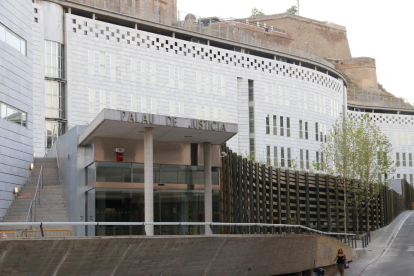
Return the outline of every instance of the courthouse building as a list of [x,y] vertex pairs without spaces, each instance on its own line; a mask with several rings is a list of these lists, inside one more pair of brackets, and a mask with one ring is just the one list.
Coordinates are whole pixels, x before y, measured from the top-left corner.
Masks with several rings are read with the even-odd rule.
[[[219,170],[222,154],[219,147],[224,143],[235,152],[275,166],[303,170],[314,170],[313,164],[321,161],[320,144],[325,141],[331,126],[347,108],[346,77],[329,62],[302,51],[283,52],[268,48],[233,24],[218,25],[211,19],[198,19],[190,14],[181,18],[174,0],[164,1],[12,0],[5,0],[0,2],[0,61],[1,143],[0,148],[1,220],[14,197],[12,190],[25,184],[33,157],[57,156],[60,163],[60,177],[64,187],[69,214],[71,221],[144,221],[144,192],[153,190],[153,220],[158,221],[198,221],[204,216],[205,182],[205,153],[211,151],[211,176],[212,220],[218,213]],[[144,149],[147,128],[153,128],[153,161],[145,162]],[[145,163],[153,167],[152,186],[147,186],[144,175]],[[139,231],[132,228],[119,231]]]

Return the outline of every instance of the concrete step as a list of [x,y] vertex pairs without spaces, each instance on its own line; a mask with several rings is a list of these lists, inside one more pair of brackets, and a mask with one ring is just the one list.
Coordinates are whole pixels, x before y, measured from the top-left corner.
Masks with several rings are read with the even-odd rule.
[[[36,217],[36,221],[52,221],[56,222],[63,221],[69,221],[63,187],[59,180],[59,176],[56,162],[56,158],[35,158],[35,167],[24,187],[22,188],[9,208],[4,218],[4,221],[17,222],[24,222],[26,221],[31,201],[33,200],[37,188],[40,187],[37,191],[40,199],[40,204],[33,205],[34,210]],[[38,186],[40,171],[40,169],[43,166],[42,185],[44,186]]]
[[[35,206],[37,207],[32,210],[35,210],[37,212],[46,212],[46,210],[49,214],[50,212],[63,213],[67,213],[66,206],[63,204],[60,205],[55,207],[46,206],[48,207],[43,207]],[[20,214],[25,212],[27,213],[29,209],[29,205],[27,208],[14,208],[8,212],[8,215],[15,215]]]

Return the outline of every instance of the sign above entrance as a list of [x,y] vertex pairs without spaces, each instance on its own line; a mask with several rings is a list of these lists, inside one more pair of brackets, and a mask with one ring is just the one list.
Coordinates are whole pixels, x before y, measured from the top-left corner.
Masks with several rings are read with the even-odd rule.
[[95,118],[79,136],[79,145],[88,145],[92,143],[94,137],[107,137],[144,140],[144,136],[145,128],[153,128],[153,133],[154,141],[161,141],[191,143],[191,144],[210,143],[214,145],[221,145],[232,137],[238,133],[238,124],[216,121],[201,120],[194,118],[186,118],[143,113],[119,110],[103,109],[99,115]]
[[193,119],[184,118],[168,116],[163,116],[152,114],[139,113],[137,112],[121,111],[121,121],[136,123],[155,125],[159,125],[177,127],[186,127],[193,129],[205,130],[210,131],[221,131],[226,132],[226,123],[222,122]]

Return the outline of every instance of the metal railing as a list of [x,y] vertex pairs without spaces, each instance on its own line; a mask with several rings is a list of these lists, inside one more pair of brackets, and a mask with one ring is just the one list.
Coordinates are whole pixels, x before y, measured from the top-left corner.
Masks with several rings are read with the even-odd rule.
[[414,100],[397,97],[382,95],[382,91],[378,89],[364,89],[356,87],[348,87],[347,92],[347,97],[348,103],[353,104],[371,107],[384,107],[388,108],[409,109],[414,109]]
[[276,234],[286,232],[284,233],[299,234],[315,234],[328,236],[339,240],[344,243],[345,243],[354,248],[357,248],[357,237],[355,234],[345,233],[325,232],[321,231],[301,225],[279,224],[253,223],[242,223],[204,222],[25,222],[5,222],[0,223],[0,227],[5,226],[19,226],[23,225],[36,226],[40,226],[40,233],[42,237],[45,237],[45,227],[50,226],[126,226],[143,226],[147,225],[160,226],[175,226],[179,227],[188,226],[201,226],[210,227],[214,236],[213,226],[230,227],[234,227],[236,234],[240,233],[242,231],[238,231],[243,227],[249,227],[249,234],[260,234],[261,232],[260,228],[264,228],[266,233]]
[[37,204],[40,205],[40,189],[43,189],[43,164],[40,169],[40,171],[36,187],[35,194],[33,198],[33,200],[31,200],[27,216],[26,221],[26,223],[24,227],[25,228],[28,226],[26,225],[30,225],[29,222],[36,221],[36,208]]
[[[271,50],[285,53],[312,60],[331,68],[335,68],[333,64],[323,58],[298,49],[273,42],[257,38],[243,31],[241,27],[236,24],[240,24],[240,20],[227,20],[217,17],[207,18],[180,11],[167,8],[163,9],[156,5],[152,6],[147,5],[145,1],[129,1],[123,0],[115,2],[90,0],[66,0],[64,1],[80,4],[98,9],[157,23],[193,32],[220,38]],[[257,23],[251,25],[249,26],[257,26]],[[280,32],[284,30],[276,30]]]
[[371,241],[371,233],[369,232],[367,232],[365,233],[360,236],[362,243],[362,248],[364,248],[368,246]]

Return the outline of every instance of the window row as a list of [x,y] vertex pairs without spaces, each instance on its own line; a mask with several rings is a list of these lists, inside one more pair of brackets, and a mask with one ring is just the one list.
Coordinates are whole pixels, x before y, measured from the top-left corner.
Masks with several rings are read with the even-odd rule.
[[[215,73],[211,74],[207,72],[201,71],[196,71],[196,92],[199,93],[203,92],[207,94],[209,94],[212,87],[212,93],[215,95],[220,95],[224,97],[226,96],[226,86],[227,86],[226,82],[226,77]],[[183,67],[179,69],[182,70],[183,72]],[[180,72],[181,75],[181,71]]]
[[[89,89],[89,113],[95,114],[105,108],[109,107],[113,109],[118,109],[118,92],[113,91],[109,92],[109,99],[111,105],[107,106],[108,91],[103,90]],[[158,99],[153,97],[131,95],[131,105],[130,110],[134,112],[139,111],[143,113],[159,114],[158,103]],[[213,107],[206,105],[196,104],[196,118],[208,120],[220,120],[224,122],[227,120],[227,111],[225,108]],[[169,115],[181,117],[186,114],[185,103],[181,101],[169,100]],[[51,109],[46,111],[48,115],[51,112],[58,114],[57,110]],[[51,97],[51,100],[59,100],[55,97]],[[97,105],[99,108],[97,111]],[[63,102],[64,98],[61,99]]]
[[395,144],[398,145],[412,145],[412,133],[410,132],[403,132],[395,131]]
[[[204,166],[198,166],[176,165],[155,164],[154,163],[153,170],[154,183],[173,184],[204,185]],[[144,183],[144,164],[140,163],[128,163],[106,162],[96,162],[96,182],[111,182]],[[219,167],[212,167],[212,185],[219,185]],[[88,182],[94,182],[95,174],[95,165],[88,166]]]
[[27,46],[27,42],[26,41],[11,30],[2,24],[0,22],[0,40],[8,44],[17,50],[22,54],[26,56],[27,54],[27,49],[26,51]]
[[[265,103],[269,103],[276,104],[281,106],[290,107],[290,100],[296,96],[292,94],[290,88],[284,86],[272,84],[265,84]],[[327,100],[325,96],[314,93],[314,101],[313,103],[315,112],[328,115],[328,104],[330,101],[330,112],[329,114],[333,117],[338,117],[341,112],[339,102],[333,99]],[[298,99],[297,103],[297,107],[301,110],[308,110],[308,105],[311,104],[308,97],[308,92],[299,90],[297,90]]]
[[[407,166],[412,167],[413,165],[412,153],[398,153],[397,151],[396,156],[396,165],[397,167],[402,166]],[[401,156],[401,160],[400,158]]]
[[[279,118],[275,115],[266,115],[266,134],[278,135],[283,136],[291,137],[291,119],[288,117],[279,116]],[[319,123],[315,123],[315,141],[326,142],[327,140],[327,126]],[[303,120],[299,120],[299,139],[309,139],[309,126],[308,122]],[[251,105],[249,113],[250,122],[250,133],[254,133],[254,109]]]
[[[286,116],[286,120],[283,116],[279,116],[279,120],[275,114],[271,118],[269,114],[266,117],[266,134],[270,134],[272,131],[272,135],[278,135],[278,121],[279,123],[279,135],[281,136],[285,136],[285,132],[287,137],[291,136],[290,126],[291,128],[290,118]],[[270,120],[272,120],[272,125],[270,124]],[[272,130],[271,132],[271,125],[272,126]]]
[[0,119],[3,119],[16,124],[26,127],[27,125],[27,113],[21,111],[4,103],[0,102]]
[[[290,148],[280,147],[280,151],[277,146],[273,146],[273,163],[272,160],[271,151],[271,147],[269,144],[266,148],[266,161],[268,165],[272,164],[277,167],[284,167],[297,169],[297,162],[295,158],[292,158],[292,149]],[[310,165],[309,150],[300,149],[299,160],[299,169],[310,169]]]

